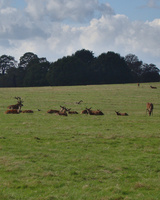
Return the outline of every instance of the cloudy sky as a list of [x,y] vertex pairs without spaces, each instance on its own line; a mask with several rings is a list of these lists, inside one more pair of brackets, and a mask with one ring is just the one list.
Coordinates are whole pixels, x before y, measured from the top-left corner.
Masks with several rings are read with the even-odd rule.
[[48,61],[55,61],[64,56],[71,55],[78,50],[85,49],[93,51],[94,55],[97,56],[104,52],[113,51],[120,54],[121,56],[125,56],[130,53],[135,54],[139,59],[148,64],[153,63],[160,69],[160,0],[136,0],[132,1],[126,0],[0,0],[0,56],[5,54],[13,56],[18,61],[23,54],[27,52],[32,52],[38,55],[38,57],[46,57]]

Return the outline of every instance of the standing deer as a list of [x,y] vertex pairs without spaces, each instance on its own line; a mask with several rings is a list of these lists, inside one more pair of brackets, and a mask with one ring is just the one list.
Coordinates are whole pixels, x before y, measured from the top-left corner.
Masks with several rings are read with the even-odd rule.
[[146,106],[146,115],[148,110],[149,115],[150,117],[152,113],[153,116],[153,104],[151,103],[147,103]]

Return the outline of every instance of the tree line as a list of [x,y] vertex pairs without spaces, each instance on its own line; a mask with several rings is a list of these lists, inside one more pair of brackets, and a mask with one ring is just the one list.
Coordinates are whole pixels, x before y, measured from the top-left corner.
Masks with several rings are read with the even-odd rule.
[[35,54],[31,52],[26,53],[20,57],[19,62],[16,61],[14,57],[6,55],[0,56],[0,87],[22,87],[45,86],[64,86],[75,85],[106,84],[110,84],[144,82],[157,82],[160,80],[159,69],[153,64],[146,64],[139,60],[137,56],[133,54],[129,54],[124,57],[120,56],[118,53],[112,52],[103,53],[97,57],[94,56],[93,52],[88,50],[82,49],[69,56],[64,57],[54,62],[50,62],[45,58],[40,58]]

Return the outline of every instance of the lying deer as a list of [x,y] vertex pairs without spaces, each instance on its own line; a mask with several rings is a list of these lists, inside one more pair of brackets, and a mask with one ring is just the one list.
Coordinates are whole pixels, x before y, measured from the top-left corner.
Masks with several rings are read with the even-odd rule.
[[91,108],[87,109],[87,110],[90,115],[103,115],[105,114],[101,111],[97,109],[96,111],[91,110]]
[[118,111],[119,112],[115,111],[117,115],[124,116],[128,116],[128,114],[126,113],[121,113]]
[[61,111],[57,110],[53,110],[51,109],[46,112],[50,114],[55,113],[59,113]]
[[150,88],[155,89],[157,89],[157,87],[151,86],[150,87]]
[[60,105],[61,109],[62,110],[53,110],[51,109],[46,112],[50,114],[54,113],[58,113],[64,110],[65,107],[61,106]]
[[56,115],[68,116],[67,111],[68,110],[64,107],[60,106],[62,108],[60,112],[59,110],[58,114],[57,112]]
[[[86,109],[81,111],[81,114],[88,114],[88,108],[86,108]],[[90,109],[91,109],[91,108],[90,107]]]
[[5,114],[19,114],[20,113],[20,109],[12,109],[5,111]]
[[15,97],[16,100],[17,98],[17,104],[8,106],[7,109],[22,109],[20,108],[24,105],[22,104],[23,102],[21,98],[22,97]]
[[76,102],[76,104],[79,104],[84,101],[82,100],[78,101],[80,102]]
[[76,111],[71,111],[71,107],[70,109],[67,109],[69,115],[70,114],[78,114],[78,112]]
[[34,113],[34,111],[32,110],[24,110],[20,112],[24,113]]

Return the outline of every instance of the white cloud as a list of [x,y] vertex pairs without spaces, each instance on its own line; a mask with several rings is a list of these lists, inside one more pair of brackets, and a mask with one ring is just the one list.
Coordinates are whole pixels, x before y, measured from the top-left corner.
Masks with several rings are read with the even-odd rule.
[[113,14],[113,11],[109,4],[101,4],[96,0],[73,0],[44,0],[39,0],[38,3],[34,0],[26,0],[28,4],[26,11],[29,15],[35,19],[40,19],[48,17],[53,21],[57,21],[70,20],[76,22],[83,22],[87,20],[85,19],[91,19],[95,14],[99,15],[100,13],[107,14]]
[[151,22],[147,21],[147,22],[130,21],[128,17],[124,15],[116,15],[111,7],[107,4],[103,5],[98,2],[98,0],[49,0],[38,0],[38,5],[35,0],[26,0],[27,6],[23,12],[17,9],[10,7],[8,3],[6,7],[3,0],[1,0],[0,7],[0,55],[6,54],[8,55],[15,56],[17,60],[25,53],[30,51],[35,53],[40,57],[45,57],[50,61],[54,61],[66,55],[70,55],[83,48],[88,49],[94,52],[96,56],[104,52],[111,51],[119,53],[123,56],[127,55],[128,53],[132,53],[136,55],[145,62],[158,64],[160,68],[160,62],[159,58],[160,52],[160,43],[159,39],[160,31],[160,19],[156,19]]

